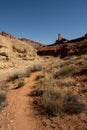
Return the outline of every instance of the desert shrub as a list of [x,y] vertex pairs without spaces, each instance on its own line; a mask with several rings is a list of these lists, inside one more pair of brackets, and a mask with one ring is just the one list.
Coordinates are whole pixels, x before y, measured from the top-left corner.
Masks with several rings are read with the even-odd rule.
[[20,69],[17,73],[18,73],[18,77],[20,78],[25,77],[29,77],[31,73],[32,68],[30,66],[24,69]]
[[25,77],[29,77],[31,72],[30,71],[30,67],[27,67],[29,68],[19,70],[18,74],[19,78]]
[[10,75],[8,81],[13,81],[19,78],[19,74],[18,73],[14,73]]
[[67,88],[61,88],[56,86],[54,87],[49,87],[46,89],[42,90],[40,89],[32,92],[31,95],[32,96],[37,96],[41,97],[37,99],[37,101],[33,102],[37,104],[34,104],[40,107],[39,111],[43,112],[48,115],[55,116],[65,113],[70,114],[77,114],[85,110],[85,105],[79,102],[77,97],[70,92]]
[[61,89],[57,87],[52,87],[54,88],[51,88],[45,91],[42,96],[41,101],[43,108],[48,115],[55,115],[62,112],[63,107],[64,97],[66,93],[66,90],[62,90],[61,92]]
[[35,89],[37,90],[33,90],[29,95],[30,96],[42,96],[44,92],[44,90],[40,89]]
[[32,72],[41,71],[42,69],[43,68],[39,65],[33,65],[35,66],[30,67],[32,66],[27,67],[23,73],[23,70],[20,74],[21,77],[29,77]]
[[0,82],[0,89],[3,90],[7,90],[8,88],[8,86],[6,82],[4,81],[5,82]]
[[72,76],[76,71],[76,67],[74,66],[68,66],[63,68],[62,68],[58,71],[53,74],[53,76],[56,80],[58,78]]
[[81,111],[85,111],[86,107],[85,104],[82,103],[78,101],[78,98],[70,93],[67,93],[67,95],[65,95],[64,104],[63,110],[65,113],[72,114],[77,114],[83,112]]
[[58,86],[65,87],[66,86],[67,87],[76,86],[77,83],[76,80],[71,77],[66,77],[65,79],[64,77],[62,81],[62,78],[61,78],[56,81],[55,82],[56,85]]
[[18,89],[24,86],[24,82],[19,82],[18,85],[13,89]]
[[13,73],[9,75],[9,77],[8,81],[13,81],[19,78],[25,77],[29,77],[32,72],[41,71],[42,69],[42,67],[41,66],[36,64],[36,65],[31,66],[33,67],[30,66],[25,69],[22,69],[18,71],[14,72]]
[[24,76],[25,77],[30,77],[31,71],[29,66],[25,71]]
[[41,65],[37,64],[35,66],[34,64],[32,68],[31,66],[31,72],[41,71],[42,69]]
[[19,82],[18,84],[18,88],[20,88],[24,86],[24,82]]
[[0,93],[0,110],[4,109],[2,108],[5,107],[7,105],[6,100],[6,95],[2,93]]

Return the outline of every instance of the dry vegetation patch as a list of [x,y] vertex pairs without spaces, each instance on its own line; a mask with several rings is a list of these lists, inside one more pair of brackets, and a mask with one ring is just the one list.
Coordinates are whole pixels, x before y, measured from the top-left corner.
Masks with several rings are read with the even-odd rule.
[[48,86],[48,88],[44,87],[40,89],[40,88],[37,89],[33,91],[32,92],[30,96],[33,96],[35,100],[34,101],[34,105],[37,106],[37,107],[42,114],[46,114],[50,116],[60,115],[64,113],[71,114],[77,114],[85,110],[85,105],[79,101],[77,96],[72,94],[71,90],[70,92],[68,88],[63,86],[65,88],[63,88],[56,86],[52,87]]
[[6,94],[0,93],[0,110],[1,110],[7,105],[7,101],[5,100],[7,99]]
[[0,83],[0,110],[1,110],[5,107],[6,107],[8,103],[7,102],[7,91],[8,93],[7,89],[8,91],[8,86],[7,82],[3,82],[5,81],[1,82]]
[[[74,77],[75,74],[81,70],[84,66],[85,62],[85,61],[83,58],[81,61],[80,57],[78,59],[78,57],[76,58],[71,58],[67,60],[65,60],[65,62],[62,60],[61,59],[60,62],[58,58],[58,63],[56,58],[53,62],[53,57],[49,62],[45,62],[43,65],[43,67],[42,71],[43,75],[44,75],[42,79],[40,79],[40,84],[35,90],[31,92],[30,96],[33,96],[34,98],[34,106],[35,106],[37,107],[34,107],[39,109],[39,112],[49,115],[60,115],[61,113],[72,114],[78,114],[86,110],[86,105],[82,102],[79,99],[78,93],[76,93],[72,92],[72,88],[75,87],[73,88],[77,87],[78,83],[76,79]],[[76,64],[80,61],[84,62],[80,67],[79,64]]]
[[77,66],[67,66],[65,67],[64,67],[58,70],[58,72],[55,72],[53,76],[55,79],[60,78],[69,77],[73,75],[75,73],[76,73],[77,68],[75,67]]

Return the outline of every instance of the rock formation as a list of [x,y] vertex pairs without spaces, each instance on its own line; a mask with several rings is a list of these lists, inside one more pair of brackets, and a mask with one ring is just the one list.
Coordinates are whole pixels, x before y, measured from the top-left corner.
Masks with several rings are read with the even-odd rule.
[[58,35],[58,39],[55,41],[56,42],[50,45],[47,46],[50,46],[62,44],[68,43],[70,41],[68,39],[64,38],[63,38],[62,34],[59,33]]
[[13,36],[6,33],[0,33],[0,69],[3,69],[11,67],[18,67],[26,65],[24,64],[29,64],[29,62],[35,60],[37,56],[36,51],[36,49],[35,49],[30,45],[23,41],[19,40],[18,39],[13,37]]
[[20,41],[26,42],[27,43],[33,47],[37,50],[45,46],[46,46],[46,45],[32,40],[24,38],[17,38],[10,34],[5,32],[0,32],[0,35],[3,36],[7,37],[11,39],[18,39]]
[[61,41],[63,39],[62,34],[58,34],[58,41]]
[[75,39],[65,42],[62,43],[64,44],[58,44],[60,43],[59,39],[57,43],[57,40],[56,43],[51,45],[50,47],[50,45],[39,50],[38,50],[37,54],[41,56],[48,55],[57,56],[61,56],[62,58],[66,56],[78,55],[85,54],[87,51],[87,33],[85,36]]
[[22,38],[18,40],[24,41],[33,47],[37,50],[41,48],[47,46],[45,45],[35,41],[24,38]]
[[8,33],[4,32],[0,32],[0,35],[5,36],[9,38],[13,38],[14,40],[15,37]]

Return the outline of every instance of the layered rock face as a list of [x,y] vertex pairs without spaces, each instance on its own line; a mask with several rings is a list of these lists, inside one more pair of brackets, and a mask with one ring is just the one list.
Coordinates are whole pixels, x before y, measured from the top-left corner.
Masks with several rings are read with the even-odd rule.
[[31,46],[37,50],[41,48],[46,46],[46,45],[32,40],[24,38],[17,38],[10,34],[5,32],[0,32],[0,35],[3,36],[4,36],[11,39],[18,39],[20,41],[26,42],[27,43]]
[[46,45],[39,43],[35,41],[30,40],[25,38],[20,38],[22,39],[18,39],[27,43],[33,47],[37,50],[38,50],[43,47],[46,47]]
[[0,32],[0,35],[10,38],[14,39],[15,37],[8,33],[4,32]]
[[36,56],[37,58],[36,50],[30,45],[23,41],[19,40],[16,38],[15,38],[12,36],[5,33],[0,33],[0,69],[1,69],[10,67],[26,65],[24,64],[27,63],[30,61],[35,60]]
[[[61,58],[65,57],[65,56],[80,55],[87,53],[87,33],[85,36],[75,39],[69,41],[68,39],[65,43],[65,39],[64,42],[62,38],[60,42],[59,39],[57,43],[57,41],[53,44],[46,47],[41,48],[43,49],[38,50],[37,54],[41,56],[48,55],[57,56],[61,56]],[[61,45],[60,43],[61,41]]]

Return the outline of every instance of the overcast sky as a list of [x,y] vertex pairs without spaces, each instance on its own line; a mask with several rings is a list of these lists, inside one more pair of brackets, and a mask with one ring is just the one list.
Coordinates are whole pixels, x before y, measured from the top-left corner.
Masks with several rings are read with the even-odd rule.
[[87,33],[87,0],[1,0],[0,3],[0,31],[4,31],[10,33],[16,37],[23,37],[37,41],[43,43],[47,44],[54,43],[57,38],[58,33],[60,33],[62,34],[64,38],[70,39],[74,38],[79,37]]

